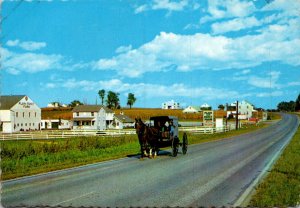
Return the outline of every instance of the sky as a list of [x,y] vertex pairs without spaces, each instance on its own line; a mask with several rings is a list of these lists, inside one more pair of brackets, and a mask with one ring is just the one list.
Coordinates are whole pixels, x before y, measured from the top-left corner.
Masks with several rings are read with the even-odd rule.
[[101,104],[98,91],[102,89],[119,93],[121,107],[126,107],[128,93],[133,93],[137,100],[132,107],[160,108],[163,102],[173,100],[180,103],[181,107],[198,106],[207,103],[215,108],[223,104],[246,100],[258,108],[275,109],[280,101],[295,101],[300,92],[300,1],[292,0],[139,0],[46,0],[42,1],[32,0],[6,0],[1,2],[1,95],[27,95],[40,107],[46,107],[48,103],[57,102],[68,104],[75,100],[88,104]]

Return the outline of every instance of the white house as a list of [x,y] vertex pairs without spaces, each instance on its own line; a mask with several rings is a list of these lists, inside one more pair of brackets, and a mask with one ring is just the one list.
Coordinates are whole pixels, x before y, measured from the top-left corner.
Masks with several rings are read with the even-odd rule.
[[134,120],[127,116],[123,114],[118,114],[120,115],[114,115],[114,121],[116,130],[117,129],[129,128],[133,128],[134,126]]
[[201,110],[199,106],[189,106],[183,110],[183,113],[199,113]]
[[199,107],[201,108],[199,109],[204,110],[210,110],[213,108],[211,106],[206,103],[205,103]]
[[174,101],[175,100],[170,100],[172,101],[168,101],[164,103],[162,103],[162,109],[180,109],[180,104],[179,103]]
[[[253,112],[257,111],[255,110],[254,109],[254,105],[247,101],[244,100],[238,103],[238,110],[239,118],[242,119],[247,119],[252,118]],[[228,106],[232,109],[231,110],[227,110],[227,116],[230,116],[228,115],[233,114],[235,117],[236,111],[236,102],[233,103]]]
[[36,130],[40,130],[41,114],[41,110],[28,96],[24,95],[12,95],[8,96],[0,96],[0,125],[3,133],[9,133],[21,131]]
[[73,108],[73,129],[97,130],[104,130],[108,128],[112,128],[112,126],[114,118],[114,112],[108,108],[104,106],[98,105],[79,105]]

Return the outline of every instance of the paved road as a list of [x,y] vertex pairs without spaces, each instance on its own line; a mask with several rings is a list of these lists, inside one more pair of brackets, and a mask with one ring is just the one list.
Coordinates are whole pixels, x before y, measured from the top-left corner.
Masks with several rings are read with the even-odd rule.
[[209,206],[234,205],[248,189],[259,175],[265,171],[270,163],[276,156],[283,146],[287,144],[297,128],[299,122],[296,116],[288,115],[283,115],[283,120],[267,128],[251,133],[214,142],[190,146],[187,155],[180,154],[175,158],[171,157],[166,150],[157,159],[140,161],[137,157],[133,157],[85,166],[65,171],[59,171],[42,175],[2,182],[2,205],[7,206],[23,205],[80,206],[107,206],[111,207],[122,206],[137,206],[141,207],[150,206]]

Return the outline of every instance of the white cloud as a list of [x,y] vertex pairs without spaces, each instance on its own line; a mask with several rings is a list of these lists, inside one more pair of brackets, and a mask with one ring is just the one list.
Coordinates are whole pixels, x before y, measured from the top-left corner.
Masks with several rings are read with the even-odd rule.
[[258,97],[262,98],[267,97],[267,98],[272,97],[278,97],[283,95],[284,93],[281,91],[273,91],[271,92],[264,92],[256,93],[255,96]]
[[42,48],[46,47],[46,43],[44,42],[36,42],[32,41],[22,42],[17,39],[18,40],[8,40],[6,43],[7,46],[12,47],[19,47],[25,50],[29,51],[33,51],[38,50]]
[[294,66],[300,65],[300,47],[299,49],[300,41],[299,35],[295,29],[297,23],[300,24],[300,18],[287,21],[285,24],[272,24],[262,29],[255,34],[232,38],[224,36],[215,36],[208,34],[198,33],[191,35],[184,35],[162,32],[151,41],[139,47],[117,55],[111,58],[101,59],[94,64],[94,69],[105,70],[115,70],[120,76],[137,77],[149,72],[158,72],[172,70],[187,71],[211,69],[215,70],[232,69],[230,68],[241,69],[258,66],[265,62],[272,61],[277,61]]
[[132,49],[132,45],[128,45],[130,46],[121,46],[117,48],[115,52],[118,53],[122,53],[130,51]]
[[201,97],[201,98],[209,100],[214,99],[224,99],[229,97],[236,98],[240,97],[240,93],[226,89],[220,89],[208,87],[196,87],[188,86],[184,84],[180,83],[176,83],[169,85],[156,84],[140,83],[125,83],[118,79],[105,80],[97,81],[81,80],[73,79],[63,80],[47,83],[41,84],[47,88],[65,88],[70,90],[77,89],[85,91],[89,91],[94,90],[105,88],[107,90],[111,90],[116,91],[116,88],[118,93],[126,94],[129,92],[131,92],[138,96],[142,96],[146,98],[163,97],[172,97],[175,95],[168,93],[171,91],[176,92],[176,96],[185,97],[197,98]]
[[213,23],[211,26],[213,34],[221,34],[233,31],[237,31],[245,29],[248,29],[257,26],[261,26],[259,25],[263,24],[254,17],[248,17],[246,18],[236,18],[228,21],[220,22]]
[[220,0],[208,0],[208,7],[207,11],[208,15],[205,16],[200,19],[200,24],[210,21],[225,18],[242,17],[246,17],[250,15],[256,11],[256,8],[253,2],[251,1],[232,0],[228,1]]
[[51,69],[58,68],[61,66],[60,61],[61,63],[63,57],[60,55],[50,55],[31,53],[15,53],[11,52],[6,49],[2,48],[1,51],[1,55],[4,54],[4,56],[2,56],[2,68],[7,70],[7,72],[16,75],[21,73],[22,72],[34,73],[36,72],[45,71]]
[[135,8],[135,12],[136,14],[144,12],[150,10],[166,10],[169,12],[177,11],[181,11],[186,9],[188,8],[194,10],[198,9],[201,6],[196,1],[192,0],[153,0],[151,1],[149,0],[147,4],[145,4],[138,6]]

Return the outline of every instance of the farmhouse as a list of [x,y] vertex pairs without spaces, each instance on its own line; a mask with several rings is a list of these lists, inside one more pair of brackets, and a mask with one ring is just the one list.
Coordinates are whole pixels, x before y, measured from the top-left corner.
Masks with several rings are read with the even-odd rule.
[[1,130],[5,133],[9,133],[21,131],[36,130],[40,130],[41,114],[41,110],[28,96],[24,95],[11,95],[7,96],[0,96],[0,122]]
[[183,110],[183,113],[199,113],[201,110],[199,106],[189,106]]
[[114,116],[114,112],[108,108],[104,106],[98,105],[79,105],[73,108],[73,129],[97,130],[104,130],[108,128],[112,127],[113,120]]
[[162,109],[180,109],[180,104],[179,103],[174,101],[175,100],[170,100],[172,101],[169,101],[162,103]]
[[[253,113],[258,111],[254,110],[254,105],[249,102],[245,100],[244,100],[238,103],[238,109],[239,119],[248,119],[253,117]],[[227,111],[227,115],[228,117],[231,113],[234,117],[236,113],[236,102],[229,104],[229,106]]]

